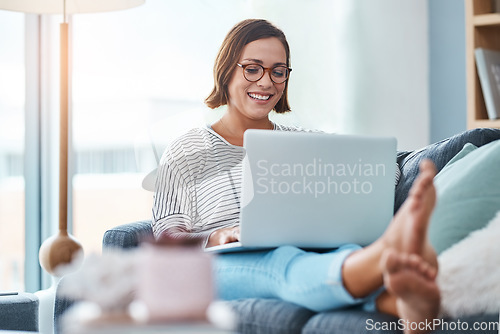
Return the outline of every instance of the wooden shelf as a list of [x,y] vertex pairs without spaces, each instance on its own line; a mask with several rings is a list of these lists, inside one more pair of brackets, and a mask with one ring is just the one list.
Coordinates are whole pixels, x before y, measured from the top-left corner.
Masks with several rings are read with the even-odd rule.
[[488,14],[474,15],[473,22],[474,26],[478,27],[481,26],[491,26],[500,25],[500,13],[492,13]]
[[492,120],[486,119],[484,120],[476,120],[472,121],[469,125],[473,125],[474,126],[469,126],[469,128],[500,128],[500,120]]
[[493,0],[465,0],[466,28],[466,59],[467,91],[467,126],[469,129],[482,127],[493,128],[500,128],[500,120],[489,120],[476,67],[474,51],[477,48],[483,48],[495,50],[500,50],[500,13],[494,13]]

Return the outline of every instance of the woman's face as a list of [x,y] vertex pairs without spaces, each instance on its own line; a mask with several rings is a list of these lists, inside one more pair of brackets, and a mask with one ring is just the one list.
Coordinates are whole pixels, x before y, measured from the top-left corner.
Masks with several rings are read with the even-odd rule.
[[[272,81],[270,77],[269,72],[265,72],[262,78],[258,81],[254,82],[250,82],[246,80],[243,74],[243,68],[236,66],[228,86],[229,99],[228,104],[228,110],[241,117],[254,120],[266,119],[269,113],[280,99],[283,93],[286,83],[277,84]],[[286,66],[286,51],[280,40],[274,37],[254,41],[246,45],[239,60],[240,65],[255,64],[259,64],[266,68],[271,68],[278,65]]]

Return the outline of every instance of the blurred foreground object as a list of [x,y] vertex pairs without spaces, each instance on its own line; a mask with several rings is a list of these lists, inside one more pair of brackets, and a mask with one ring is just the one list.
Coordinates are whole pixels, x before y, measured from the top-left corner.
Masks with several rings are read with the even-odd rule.
[[166,329],[175,327],[200,330],[200,333],[215,330],[225,333],[235,327],[236,321],[233,312],[224,302],[215,302],[215,292],[212,268],[212,255],[204,253],[199,244],[191,241],[185,243],[178,240],[163,240],[159,243],[143,243],[139,248],[132,250],[110,250],[99,256],[90,254],[79,271],[74,274],[66,276],[60,287],[62,296],[80,302],[73,306],[63,317],[62,327],[65,333],[86,333],[92,330],[116,328],[134,328],[142,330],[146,328]]

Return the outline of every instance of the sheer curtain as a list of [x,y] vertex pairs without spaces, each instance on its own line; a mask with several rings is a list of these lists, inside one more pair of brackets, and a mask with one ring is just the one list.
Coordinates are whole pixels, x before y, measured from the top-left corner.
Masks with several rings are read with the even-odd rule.
[[0,291],[23,291],[25,286],[24,271],[25,245],[24,241],[25,231],[25,193],[24,162],[23,158],[25,153],[25,116],[24,112],[25,98],[24,94],[26,86],[25,82],[24,35],[24,14],[0,10],[0,73]]

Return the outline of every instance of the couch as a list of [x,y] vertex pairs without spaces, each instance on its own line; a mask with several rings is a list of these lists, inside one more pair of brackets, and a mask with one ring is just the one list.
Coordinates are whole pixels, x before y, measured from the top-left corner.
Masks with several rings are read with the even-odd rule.
[[[366,312],[360,306],[347,309],[317,313],[290,303],[271,299],[244,299],[228,302],[239,317],[238,332],[249,333],[289,334],[294,333],[315,334],[338,333],[402,333],[398,328],[398,318],[384,314]],[[460,152],[466,143],[473,143],[477,148],[500,138],[500,129],[473,129],[415,151],[404,151],[398,152],[397,157],[401,172],[401,177],[396,189],[394,212],[396,212],[404,201],[418,171],[419,162],[425,158],[431,159],[439,171],[454,157]],[[152,238],[151,221],[145,220],[118,226],[106,231],[103,237],[103,251],[114,247],[125,248],[137,247],[143,240]],[[467,327],[469,333],[498,333],[493,327],[489,330],[481,329],[476,331],[472,330],[477,323],[499,322],[498,312],[493,314],[478,314],[457,319],[442,319],[449,325],[440,327],[435,333],[454,333]],[[55,317],[56,325],[60,316],[72,302],[56,296]]]
[[6,295],[0,296],[0,330],[21,331],[25,331],[34,332],[38,331],[38,317],[39,301],[36,295],[32,293],[22,292],[14,295]]

